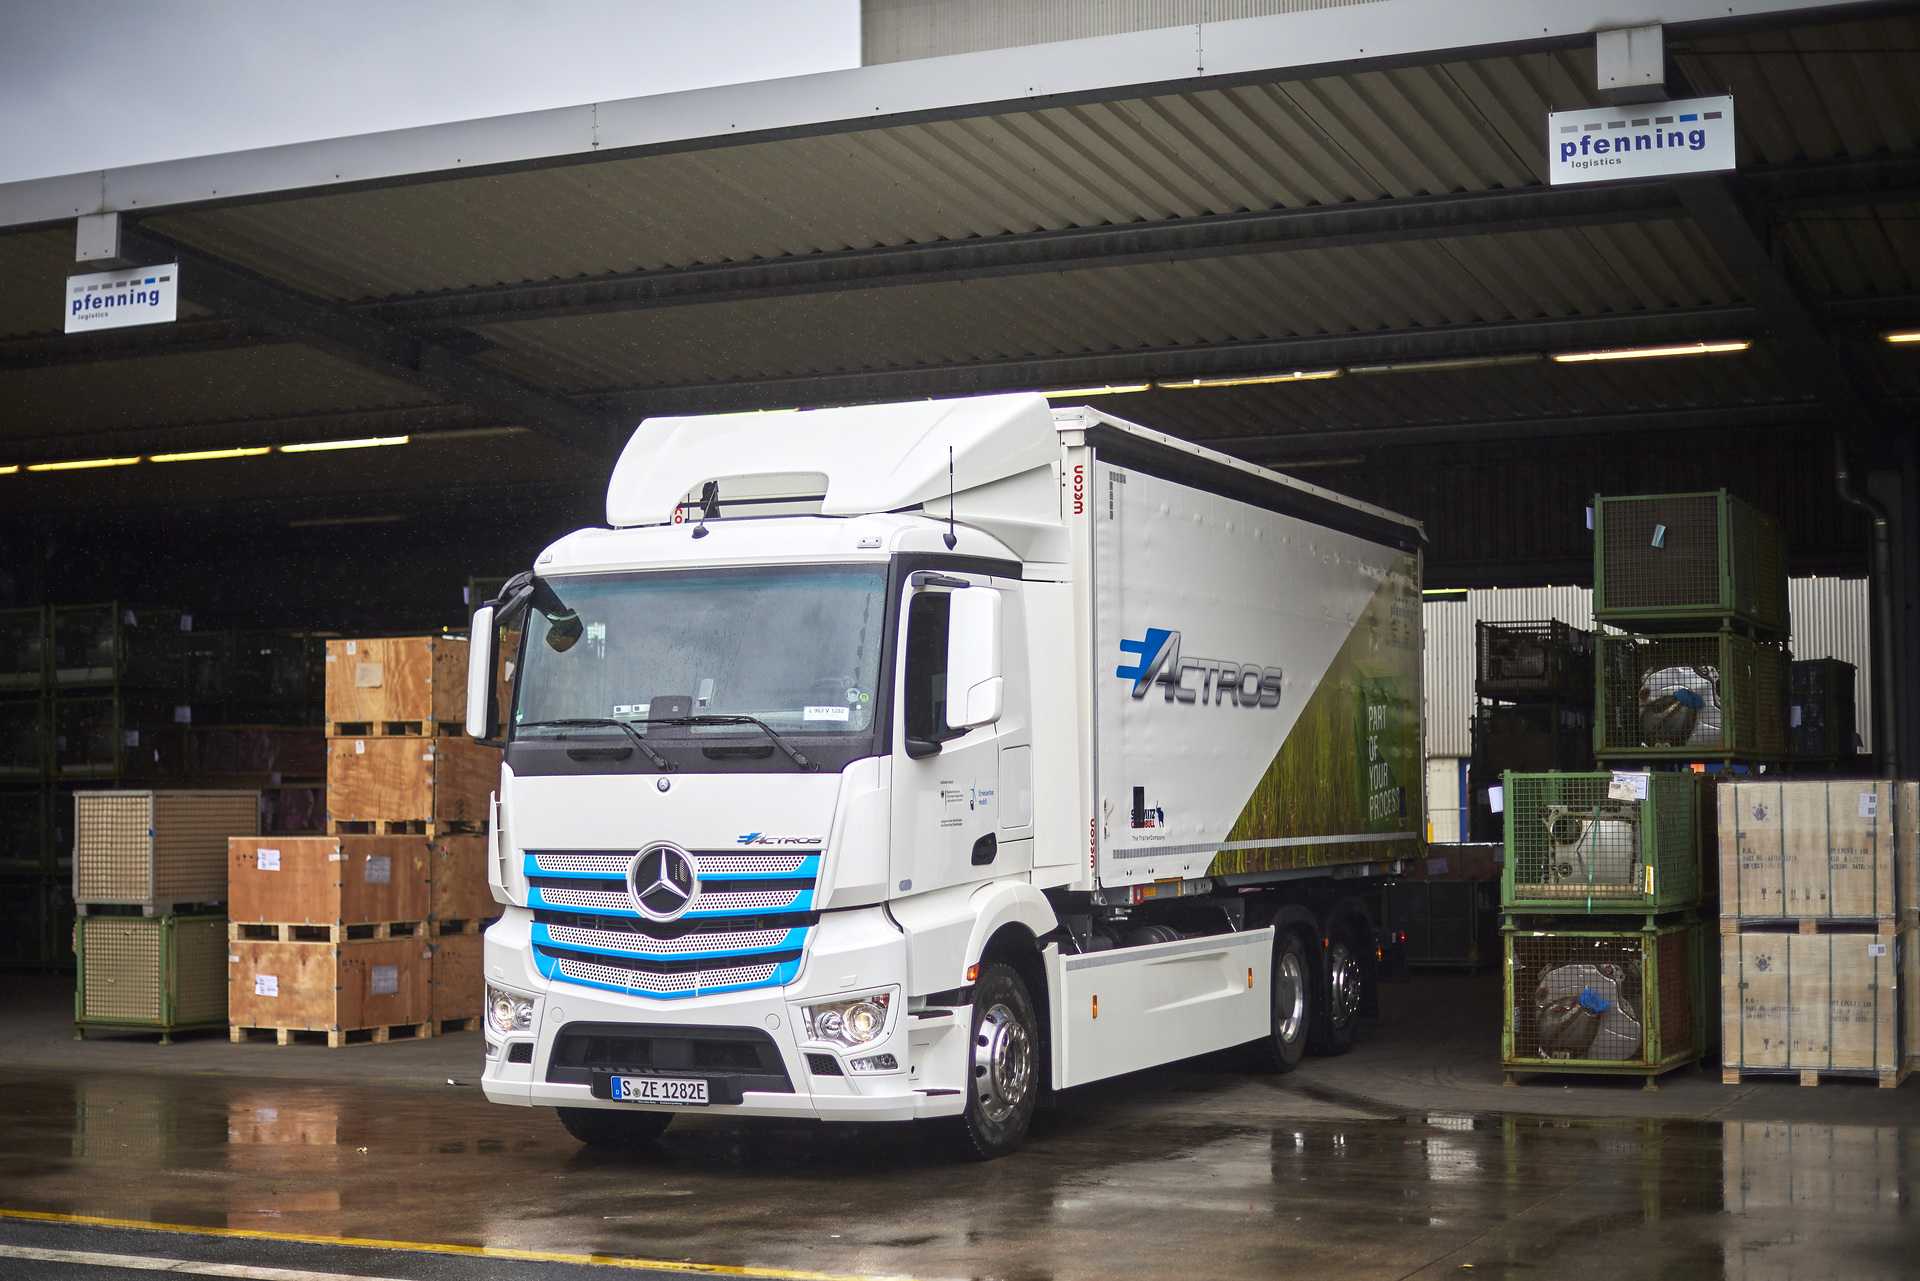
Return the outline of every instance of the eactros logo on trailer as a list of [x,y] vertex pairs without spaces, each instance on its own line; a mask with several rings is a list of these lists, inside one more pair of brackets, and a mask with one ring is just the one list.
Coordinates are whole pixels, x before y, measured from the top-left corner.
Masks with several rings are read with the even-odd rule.
[[[1283,676],[1281,668],[1181,655],[1181,632],[1149,627],[1143,640],[1119,640],[1120,651],[1140,656],[1135,666],[1119,666],[1115,676],[1133,681],[1132,698],[1142,699],[1156,682],[1165,688],[1164,701],[1220,705],[1228,702],[1241,707],[1276,707],[1281,699]],[[1190,671],[1197,674],[1192,684],[1185,679]]]

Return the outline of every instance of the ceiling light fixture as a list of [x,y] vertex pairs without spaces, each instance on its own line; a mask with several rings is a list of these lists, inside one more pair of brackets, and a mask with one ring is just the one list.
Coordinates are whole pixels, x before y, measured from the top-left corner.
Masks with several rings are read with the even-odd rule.
[[1338,368],[1319,370],[1296,370],[1278,373],[1189,379],[1174,381],[1162,380],[1156,384],[1163,389],[1176,389],[1233,386],[1331,379],[1341,376],[1343,371]]
[[278,446],[280,452],[287,453],[311,452],[407,444],[411,437],[403,436],[303,443]]
[[1913,343],[1920,343],[1920,329],[1910,331],[1899,331],[1889,332],[1883,335],[1885,341],[1896,344]]
[[1715,343],[1694,343],[1681,345],[1555,354],[1551,359],[1560,363],[1571,363],[1703,354],[1745,351],[1752,345],[1750,339]]
[[140,455],[130,457],[63,461],[28,465],[27,470],[31,472],[59,471],[123,466],[139,463],[141,459]]
[[1347,372],[1357,375],[1385,373],[1432,372],[1507,366],[1537,363],[1543,358],[1540,352],[1507,355],[1449,358],[1418,361],[1351,366]]
[[9,465],[0,468],[0,475],[15,474],[20,470],[19,465]]
[[195,461],[258,456],[271,452],[271,447],[247,447],[156,455],[150,456],[149,461],[156,463]]
[[1050,399],[1083,396],[1093,396],[1142,392],[1150,389],[1151,384],[1108,385],[1044,391],[1040,394]]

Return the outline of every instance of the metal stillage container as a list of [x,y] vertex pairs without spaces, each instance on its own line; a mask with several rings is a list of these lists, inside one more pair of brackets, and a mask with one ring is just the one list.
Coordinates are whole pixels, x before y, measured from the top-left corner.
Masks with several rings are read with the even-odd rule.
[[1509,774],[1505,776],[1506,850],[1501,902],[1511,911],[1562,914],[1646,914],[1693,908],[1701,896],[1698,813],[1700,784],[1692,773],[1598,774]]
[[1716,633],[1659,636],[1603,635],[1598,638],[1599,695],[1594,740],[1595,756],[1609,759],[1690,761],[1782,758],[1789,752],[1786,731],[1786,650],[1779,642],[1759,641],[1725,631]]
[[83,914],[93,905],[140,907],[147,916],[163,915],[181,904],[224,902],[227,897],[228,837],[258,835],[259,793],[254,791],[140,791],[84,791],[75,794],[74,898]]
[[75,922],[74,947],[77,960],[75,1024],[83,1032],[87,1027],[160,1030],[165,1045],[171,1032],[187,1028],[225,1026],[227,1019],[227,923],[223,914],[155,917],[107,916],[82,917]]
[[1506,977],[1502,1056],[1508,1084],[1521,1072],[1566,1072],[1642,1075],[1650,1078],[1698,1059],[1706,1049],[1710,1017],[1705,1006],[1704,965],[1705,930],[1695,921],[1630,930],[1502,930]]
[[1782,637],[1789,631],[1786,552],[1777,520],[1723,491],[1594,499],[1595,584],[1592,609],[1595,620],[1644,631],[1684,630],[1729,621]]
[[1476,622],[1476,692],[1483,697],[1508,699],[1553,696],[1582,701],[1591,698],[1593,682],[1593,634],[1556,620],[1500,622]]

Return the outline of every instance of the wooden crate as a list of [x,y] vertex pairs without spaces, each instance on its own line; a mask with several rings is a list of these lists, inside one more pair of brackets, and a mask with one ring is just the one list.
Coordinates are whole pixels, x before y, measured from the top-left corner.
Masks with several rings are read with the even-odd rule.
[[79,791],[74,796],[75,812],[72,894],[82,911],[89,905],[139,906],[147,916],[163,914],[179,904],[222,902],[227,894],[227,840],[234,835],[256,835],[259,829],[259,793],[252,791]]
[[485,982],[483,973],[484,935],[475,933],[439,936],[432,941],[429,995],[430,1018],[436,1025],[451,1020],[476,1019],[482,1014],[485,1000]]
[[1878,1076],[1884,1084],[1895,1084],[1904,1072],[1906,1054],[1899,1010],[1898,974],[1913,947],[1916,932],[1910,928],[1892,936],[1860,931],[1817,933],[1747,931],[1721,936],[1723,1061],[1730,1084],[1743,1072],[1790,1071],[1808,1075],[1838,1073]]
[[325,661],[325,712],[330,734],[345,733],[339,726],[355,726],[357,734],[407,733],[433,735],[441,727],[453,733],[464,720],[468,642],[463,638],[425,637],[328,640]]
[[1717,789],[1722,916],[1747,921],[1802,918],[1872,920],[1911,915],[1916,907],[1914,829],[1915,785],[1881,781],[1808,779],[1728,783]]
[[[429,945],[425,939],[406,938],[335,943],[230,940],[228,944],[228,1020],[240,1040],[243,1029],[256,1028],[338,1034],[360,1029],[385,1029],[426,1023],[429,1016]],[[330,1045],[345,1042],[330,1036]]]
[[487,820],[489,796],[498,788],[501,752],[458,736],[431,739],[382,737],[329,739],[328,806],[334,832],[342,831],[341,823],[385,825],[399,823],[430,823],[436,835],[454,825],[469,825],[476,830]]
[[415,836],[267,836],[229,840],[229,915],[234,922],[329,924],[424,921],[429,913],[428,876],[432,863],[426,838]]
[[429,841],[429,918],[437,922],[477,920],[497,916],[500,910],[493,897],[487,872],[488,838],[485,834],[437,836]]

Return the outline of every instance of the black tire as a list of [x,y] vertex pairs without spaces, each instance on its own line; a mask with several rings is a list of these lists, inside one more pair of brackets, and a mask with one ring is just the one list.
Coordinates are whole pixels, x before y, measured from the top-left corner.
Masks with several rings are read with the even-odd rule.
[[556,1109],[562,1124],[573,1137],[588,1147],[613,1150],[632,1150],[650,1145],[662,1135],[674,1118],[670,1112],[597,1108],[562,1108]]
[[965,1110],[951,1129],[960,1154],[968,1159],[991,1160],[1013,1153],[1024,1141],[1040,1091],[1039,1042],[1035,1012],[1025,983],[1014,969],[1002,965],[983,965],[974,988],[969,1085]]
[[1297,932],[1288,932],[1275,939],[1272,978],[1272,1006],[1269,1034],[1255,1045],[1256,1063],[1262,1071],[1279,1074],[1290,1072],[1297,1067],[1306,1052],[1310,1026],[1318,1005],[1315,969],[1309,959],[1307,944]]
[[1365,975],[1362,960],[1346,932],[1334,933],[1326,952],[1322,954],[1316,986],[1317,1003],[1308,1046],[1316,1055],[1339,1056],[1351,1050],[1364,994]]

